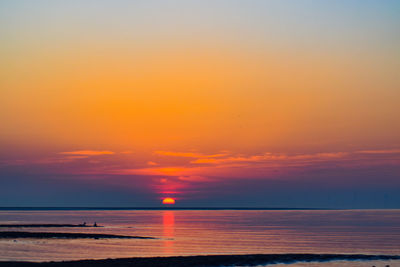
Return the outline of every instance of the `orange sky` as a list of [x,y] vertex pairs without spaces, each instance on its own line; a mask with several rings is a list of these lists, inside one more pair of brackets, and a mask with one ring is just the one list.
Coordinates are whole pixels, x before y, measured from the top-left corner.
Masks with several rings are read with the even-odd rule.
[[139,146],[143,149],[170,148],[208,150],[212,148],[219,150],[233,149],[245,152],[249,150],[268,149],[291,150],[297,146],[315,148],[321,151],[336,150],[337,146],[376,147],[390,147],[396,142],[399,135],[398,119],[394,114],[398,111],[399,83],[390,58],[386,61],[367,54],[360,54],[360,61],[348,60],[348,53],[333,55],[309,51],[296,53],[276,48],[264,51],[241,50],[222,44],[217,47],[203,46],[191,43],[176,47],[130,48],[115,51],[100,44],[94,50],[84,47],[46,49],[46,53],[39,48],[22,57],[10,58],[4,73],[1,109],[2,120],[5,124],[1,135],[7,140],[26,145],[52,143],[56,146],[67,146],[73,143],[75,148],[103,147],[108,148],[129,149]]
[[[199,3],[178,4],[183,13],[176,12],[176,6],[152,2],[147,5],[102,3],[94,9],[88,4],[83,4],[78,11],[76,4],[31,5],[27,2],[2,4],[7,13],[3,19],[6,23],[1,26],[0,105],[0,140],[3,164],[72,162],[78,166],[71,173],[93,173],[105,175],[130,174],[157,177],[157,183],[148,184],[157,191],[182,191],[186,185],[164,186],[169,179],[204,181],[217,177],[272,177],[273,170],[280,173],[293,166],[317,166],[321,161],[335,164],[339,157],[341,166],[349,164],[354,157],[358,165],[373,162],[397,165],[400,143],[399,99],[400,93],[398,38],[398,18],[393,17],[388,4],[377,9],[370,2],[357,16],[344,10],[357,8],[353,2],[332,7],[327,4],[308,8],[275,3],[269,6],[255,0],[253,6],[235,1],[231,4],[216,3],[214,9]],[[125,9],[140,13],[141,8],[156,19],[125,13]],[[64,167],[54,168],[46,165],[43,172],[64,173]],[[362,154],[366,151],[389,151],[386,158],[376,158],[379,153]],[[185,16],[193,8],[203,15]],[[310,22],[304,14],[310,15],[316,21]],[[372,9],[378,17],[371,20]],[[281,16],[272,16],[274,8]],[[103,165],[92,168],[95,161]]]

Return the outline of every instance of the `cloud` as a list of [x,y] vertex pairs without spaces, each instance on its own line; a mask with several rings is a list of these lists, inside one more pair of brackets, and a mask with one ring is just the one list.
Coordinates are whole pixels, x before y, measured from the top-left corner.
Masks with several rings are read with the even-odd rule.
[[156,151],[155,153],[160,155],[167,156],[181,157],[194,158],[212,158],[223,157],[227,155],[226,153],[212,154],[210,155],[198,153],[188,152],[182,152],[164,151]]
[[129,175],[137,175],[156,176],[175,176],[186,175],[188,171],[190,171],[194,168],[176,167],[158,167],[156,168],[147,168],[125,169],[113,170],[110,172],[114,174]]
[[115,154],[114,152],[110,151],[105,151],[87,150],[75,150],[77,151],[64,152],[60,152],[57,154],[66,155],[76,155],[89,156],[106,155],[110,155]]
[[400,149],[391,149],[387,150],[365,150],[357,151],[357,153],[366,154],[395,154],[400,153]]
[[195,160],[191,161],[191,163],[196,164],[219,164],[238,163],[242,162],[243,163],[257,163],[279,161],[284,161],[307,160],[317,160],[336,159],[345,157],[350,153],[344,152],[325,153],[307,154],[294,155],[278,154],[273,154],[268,152],[261,155],[241,156],[234,156],[223,158],[199,158]]
[[88,158],[88,156],[84,155],[72,155],[70,156],[66,156],[65,159],[72,159],[70,160],[79,159]]
[[187,182],[207,182],[212,181],[212,179],[202,176],[182,176],[178,177],[179,180]]
[[[334,167],[359,168],[365,166],[392,165],[398,164],[398,150],[392,150],[364,150],[349,152],[291,153],[277,153],[267,152],[260,154],[240,154],[227,151],[221,153],[209,154],[189,152],[179,152],[157,151],[156,154],[165,156],[182,157],[178,162],[166,158],[166,162],[159,158],[156,162],[149,158],[145,160],[133,160],[118,157],[117,153],[111,151],[89,150],[80,150],[57,153],[61,156],[54,158],[48,158],[26,162],[19,164],[47,164],[70,163],[66,165],[58,165],[55,171],[68,173],[92,175],[118,175],[125,176],[138,175],[143,177],[166,178],[187,183],[229,178],[257,178],[274,179],[289,173],[300,173],[309,170],[324,169]],[[112,157],[103,158],[95,156],[102,155],[112,155],[116,154],[116,158]],[[100,162],[92,159],[101,160],[101,164],[93,164]],[[390,153],[385,156],[379,156],[385,153]],[[75,168],[70,168],[72,163]],[[54,167],[49,166],[49,170]]]
[[[166,177],[177,179],[181,181],[189,182],[212,180],[221,178],[243,178],[247,177],[256,178],[276,178],[284,174],[292,173],[296,172],[300,173],[312,169],[325,169],[334,167],[355,168],[359,168],[364,166],[391,165],[396,164],[395,160],[375,156],[373,153],[362,155],[356,151],[354,152],[332,152],[293,154],[277,153],[268,152],[261,154],[245,155],[226,152],[223,157],[221,154],[214,154],[208,155],[199,153],[185,152],[162,152],[163,155],[183,156],[187,158],[187,162],[176,163],[172,163],[165,162],[157,163],[150,161],[143,165],[133,168],[127,165],[123,167],[108,166],[101,170],[96,168],[95,172],[100,171],[104,173],[124,175],[136,175]],[[195,156],[201,156],[198,158],[191,158]]]

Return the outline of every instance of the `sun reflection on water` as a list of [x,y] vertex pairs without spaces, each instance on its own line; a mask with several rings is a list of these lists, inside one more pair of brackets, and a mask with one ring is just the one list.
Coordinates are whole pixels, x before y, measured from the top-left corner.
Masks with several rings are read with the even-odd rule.
[[164,253],[169,254],[175,253],[174,252],[174,242],[175,220],[175,216],[174,211],[163,211],[163,236],[165,240],[163,244],[164,252]]

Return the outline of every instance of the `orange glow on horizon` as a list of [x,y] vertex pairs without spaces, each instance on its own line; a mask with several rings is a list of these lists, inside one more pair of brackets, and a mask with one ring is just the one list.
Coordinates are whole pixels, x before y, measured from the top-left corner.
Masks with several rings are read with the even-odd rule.
[[162,202],[164,204],[171,205],[175,204],[175,199],[168,197],[166,198],[164,198]]

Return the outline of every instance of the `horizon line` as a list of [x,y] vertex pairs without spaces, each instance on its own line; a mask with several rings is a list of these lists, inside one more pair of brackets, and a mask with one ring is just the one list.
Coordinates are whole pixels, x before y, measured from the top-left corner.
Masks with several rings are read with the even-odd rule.
[[400,209],[400,208],[326,208],[304,207],[173,207],[169,206],[161,207],[116,207],[118,206],[110,207],[103,207],[99,206],[95,207],[80,206],[76,207],[72,206],[62,206],[58,207],[50,206],[6,206],[4,207],[0,207],[0,210],[396,210]]

